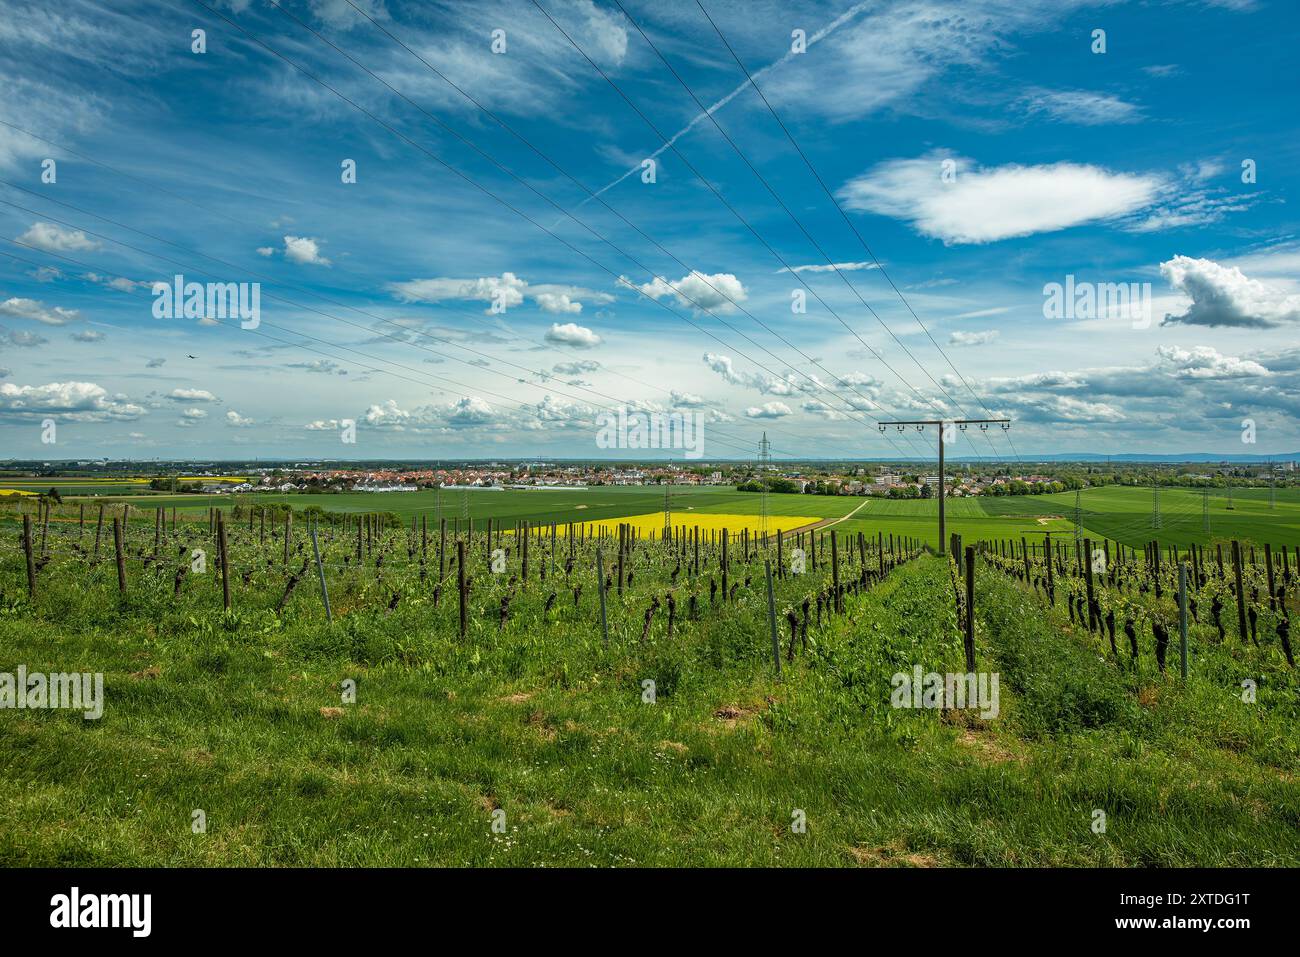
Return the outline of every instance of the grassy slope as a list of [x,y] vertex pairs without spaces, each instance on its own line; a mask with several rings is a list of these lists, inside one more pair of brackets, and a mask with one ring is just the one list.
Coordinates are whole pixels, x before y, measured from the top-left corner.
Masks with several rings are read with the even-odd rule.
[[[32,670],[106,670],[109,708],[99,723],[64,714],[0,712],[0,862],[8,864],[445,864],[614,865],[1091,864],[1299,864],[1300,795],[1295,784],[1296,717],[1271,698],[1249,711],[1233,702],[1230,683],[1123,676],[1082,638],[1040,613],[1014,586],[991,573],[983,578],[980,662],[1003,670],[1001,719],[985,724],[889,708],[889,675],[919,662],[928,670],[960,670],[961,655],[945,565],[925,558],[850,604],[850,615],[812,634],[816,647],[773,682],[758,592],[666,642],[661,618],[646,647],[624,636],[607,655],[585,623],[540,627],[536,604],[523,603],[503,634],[489,622],[464,645],[429,630],[430,608],[412,599],[390,617],[362,611],[331,627],[291,609],[281,626],[269,614],[248,612],[232,631],[213,615],[135,597],[125,613],[95,587],[48,594],[35,609],[9,597],[0,616],[0,670],[24,661]],[[338,705],[338,681],[357,678],[359,702],[332,719],[319,709]],[[1091,833],[1091,811],[1100,806],[1110,815],[1107,835]],[[641,703],[640,680],[658,681],[658,704]],[[190,833],[193,808],[208,812],[208,834]],[[490,812],[506,810],[508,834],[491,834]],[[789,831],[795,808],[807,813],[807,834]]]

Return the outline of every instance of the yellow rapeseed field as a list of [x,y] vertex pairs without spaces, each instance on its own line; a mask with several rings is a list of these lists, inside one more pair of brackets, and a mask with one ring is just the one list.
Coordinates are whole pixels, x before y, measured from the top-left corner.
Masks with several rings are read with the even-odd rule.
[[[742,534],[747,527],[752,536],[762,531],[761,516],[750,514],[687,512],[673,512],[672,520],[674,527],[699,528],[703,537],[726,528],[733,537]],[[617,536],[619,524],[626,524],[634,528],[639,536],[647,538],[663,531],[664,517],[662,511],[643,514],[574,524],[575,534],[579,534],[579,529],[585,526],[587,537],[592,537],[598,528]],[[804,527],[823,520],[817,517],[781,515],[768,517],[767,528],[769,534]],[[567,530],[566,524],[557,524],[557,535],[564,536]]]

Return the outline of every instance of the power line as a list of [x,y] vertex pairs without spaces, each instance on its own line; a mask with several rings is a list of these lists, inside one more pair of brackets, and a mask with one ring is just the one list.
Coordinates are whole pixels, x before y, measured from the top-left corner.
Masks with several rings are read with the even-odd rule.
[[794,269],[781,255],[698,170],[636,105],[608,75],[540,4],[537,0],[530,0],[581,55],[637,114],[658,137],[663,140],[683,163],[737,219],[782,265],[795,279],[817,298],[824,308],[833,316],[901,382],[914,392],[920,399],[943,412],[936,402],[922,393],[893,368],[881,353],[860,337],[816,291]]
[[[371,355],[356,349],[318,337],[309,335],[262,319],[259,324],[275,329],[280,329],[288,333],[340,350],[358,355],[376,362],[381,362],[427,378],[435,383],[440,382],[449,383],[455,386],[490,396],[535,415],[539,414],[537,409],[503,394],[494,392],[479,385],[471,385],[451,378],[430,373],[401,364],[392,360]],[[285,345],[302,348],[328,358],[336,360],[342,358],[302,344],[292,342],[262,333],[257,329],[243,330]],[[83,268],[91,269],[96,268],[66,255],[56,253],[46,250],[41,250],[20,241],[5,239],[5,241],[17,246],[35,251],[39,251],[64,261],[70,262]],[[348,360],[370,371],[387,374],[418,385],[429,386],[430,382],[411,378],[385,369],[358,363],[353,360]],[[338,318],[295,302],[286,298],[268,294],[268,298],[301,308],[305,308],[330,318]],[[556,409],[549,412],[562,418],[585,424],[578,416],[564,413],[562,410]],[[721,442],[722,445],[744,452],[748,452],[748,447],[727,442]],[[34,265],[30,260],[26,260],[8,253],[4,253],[11,258]],[[225,324],[219,319],[215,317],[208,317],[218,324]],[[176,261],[160,256],[154,257],[173,263]],[[559,393],[567,398],[574,398],[564,393]],[[204,275],[204,271],[200,270],[198,275]],[[346,323],[348,320],[338,320]],[[354,323],[347,323],[353,325],[359,325]],[[178,264],[187,269],[183,264]]]
[[[323,87],[395,136],[432,159],[454,175],[522,218],[598,268],[612,276],[621,285],[626,285],[617,274],[585,252],[579,249],[537,221],[526,213],[475,180],[439,156],[401,132],[369,110],[354,101],[309,70],[287,57],[263,41],[255,34],[244,26],[221,13],[200,0],[192,0],[197,5],[202,7],[210,13],[230,24],[243,33],[253,42],[285,63]],[[671,307],[634,286],[634,290],[647,299],[665,309],[671,314],[698,329],[728,348],[735,349],[724,341],[675,311]],[[779,380],[783,378],[752,358],[740,352],[743,357]],[[866,401],[879,409],[878,404],[866,396],[860,396]],[[694,299],[679,292],[682,297],[694,303]],[[845,403],[853,410],[852,403]],[[827,375],[835,376],[827,370]],[[829,391],[829,387],[821,386]],[[699,308],[705,308],[696,303]],[[709,313],[717,318],[716,314]]]
[[[714,115],[699,99],[691,88],[640,26],[627,12],[619,0],[615,0],[626,19],[631,23],[698,107],[745,165],[772,197],[809,242],[823,257],[831,268],[876,320],[912,360],[922,372],[964,418],[966,412],[923,366],[882,320],[853,284],[843,273],[833,259],[815,239],[767,180],[748,158],[722,126]],[[920,398],[943,412],[938,403],[925,396],[886,362],[887,367]],[[859,334],[832,309],[831,314],[865,347],[871,348]],[[818,296],[818,300],[829,309],[828,305]]]
[[[993,412],[973,389],[952,360],[935,339],[896,284],[859,231],[768,99],[758,84],[700,0],[696,0],[696,4],[763,103],[812,175],[883,277],[933,345],[966,388],[988,415],[993,416]],[[886,326],[886,330],[908,353],[920,368],[924,369],[916,359]],[[1014,454],[1015,448],[1009,432],[1004,430],[1004,434],[1011,445]],[[985,432],[985,437],[992,448],[992,443]],[[1017,454],[1017,463],[1022,465]]]
[[[271,277],[253,270],[247,270],[238,265],[144,231],[69,203],[47,197],[13,183],[0,179],[0,184],[29,194],[41,199],[76,211],[112,225],[203,258],[231,269],[245,271],[250,275],[271,282],[277,282]],[[408,327],[292,283],[280,282],[280,284],[307,294],[323,301],[352,311],[381,323],[393,326],[405,334],[422,336],[517,369],[531,375],[534,371],[518,364],[472,348],[426,331]],[[189,265],[157,255],[131,244],[70,222],[7,200],[0,199],[0,203],[25,211],[37,216],[43,216],[56,223],[74,228],[81,228],[90,235],[107,240],[147,256],[153,256],[187,269]],[[410,345],[436,356],[465,364],[476,365],[469,360],[439,352],[420,345],[338,317],[289,300],[285,300],[299,307],[406,345]],[[626,401],[586,386],[576,386],[581,390],[615,402]],[[489,369],[495,375],[506,375],[496,370]],[[566,393],[560,392],[568,398],[576,398]],[[534,385],[525,381],[525,385]],[[543,389],[540,384],[536,388]]]

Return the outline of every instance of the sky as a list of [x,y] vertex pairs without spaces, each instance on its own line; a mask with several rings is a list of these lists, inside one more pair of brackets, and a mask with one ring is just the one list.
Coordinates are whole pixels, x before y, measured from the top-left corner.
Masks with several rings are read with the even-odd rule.
[[[617,409],[689,416],[702,430],[705,458],[753,458],[766,431],[774,459],[932,456],[938,430],[879,426],[896,420],[1011,419],[950,434],[949,456],[983,459],[1083,452],[1289,455],[1300,449],[1300,219],[1300,138],[1293,59],[1300,14],[1292,2],[976,0],[847,3],[605,0],[203,0],[35,3],[0,0],[0,457],[19,459],[476,458],[628,457],[599,443],[601,416]],[[249,312],[224,316],[203,299],[213,284],[240,284]],[[201,293],[187,315],[184,283]]]

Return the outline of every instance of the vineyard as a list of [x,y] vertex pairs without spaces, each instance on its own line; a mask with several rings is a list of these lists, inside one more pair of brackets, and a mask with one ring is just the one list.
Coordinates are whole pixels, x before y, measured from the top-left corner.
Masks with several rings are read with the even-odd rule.
[[[95,722],[65,711],[0,711],[0,860],[29,865],[1134,865],[1300,865],[1300,702],[1290,634],[1300,556],[1293,544],[1139,545],[1058,533],[953,538],[942,557],[923,539],[846,506],[824,519],[790,509],[767,525],[720,497],[714,515],[675,512],[666,531],[661,520],[582,522],[292,509],[244,503],[188,516],[164,505],[9,503],[0,523],[0,670],[104,672],[105,714]],[[911,672],[1000,675],[996,710],[898,707],[894,680]]]

